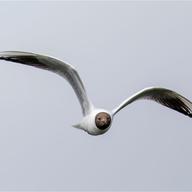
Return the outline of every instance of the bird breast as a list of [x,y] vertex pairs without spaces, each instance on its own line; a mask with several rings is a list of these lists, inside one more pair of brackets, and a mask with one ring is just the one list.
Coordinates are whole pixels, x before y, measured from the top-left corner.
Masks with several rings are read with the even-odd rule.
[[[102,109],[96,109],[94,110],[88,115],[84,117],[82,121],[81,126],[85,131],[91,135],[100,135],[104,133],[109,130],[109,129],[111,125],[112,120],[112,116],[111,116],[110,112],[107,111]],[[98,115],[99,114],[103,114],[101,113],[108,114],[110,121],[108,124],[108,125],[109,126],[104,129],[99,129],[96,124],[96,118]]]

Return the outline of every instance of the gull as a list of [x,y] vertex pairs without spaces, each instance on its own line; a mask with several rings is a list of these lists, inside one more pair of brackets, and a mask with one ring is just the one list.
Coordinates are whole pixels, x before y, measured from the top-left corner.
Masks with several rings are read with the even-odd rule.
[[28,52],[12,51],[5,51],[0,53],[0,60],[4,60],[18,63],[35,67],[53,72],[63,77],[72,87],[80,103],[83,115],[81,122],[72,126],[85,131],[91,135],[100,135],[106,133],[110,128],[115,115],[121,110],[125,107],[133,102],[138,100],[143,99],[151,100],[156,102],[190,117],[192,117],[192,103],[187,99],[181,95],[171,90],[165,88],[157,87],[149,87],[141,90],[125,100],[119,105],[111,111],[103,109],[97,108],[93,105],[91,101],[88,97],[83,83],[77,71],[73,66],[53,57],[32,53]]

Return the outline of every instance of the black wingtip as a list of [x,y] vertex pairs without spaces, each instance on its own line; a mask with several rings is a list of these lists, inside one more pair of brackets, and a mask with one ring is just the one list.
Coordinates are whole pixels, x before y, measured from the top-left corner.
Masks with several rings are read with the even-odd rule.
[[191,119],[192,117],[192,113],[189,113],[188,115]]

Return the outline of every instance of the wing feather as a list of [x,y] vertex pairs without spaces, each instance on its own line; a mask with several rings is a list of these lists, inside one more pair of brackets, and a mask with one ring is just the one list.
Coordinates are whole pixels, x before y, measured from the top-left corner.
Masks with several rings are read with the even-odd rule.
[[7,51],[3,52],[0,52],[0,60],[4,60],[18,63],[31,66],[54,72],[60,75],[68,81],[74,90],[77,96],[80,103],[82,109],[83,115],[86,115],[90,113],[93,107],[93,106],[86,93],[86,91],[82,81],[79,75],[75,69],[74,67],[59,60],[55,58],[43,55],[36,54],[32,53],[15,51]]
[[113,115],[114,115],[126,106],[131,103],[137,100],[144,99],[152,100],[167,107],[177,111],[181,113],[190,117],[192,117],[192,103],[187,99],[181,95],[171,90],[163,88],[154,87],[150,87],[142,90],[130,97],[123,102],[116,108],[112,111]]

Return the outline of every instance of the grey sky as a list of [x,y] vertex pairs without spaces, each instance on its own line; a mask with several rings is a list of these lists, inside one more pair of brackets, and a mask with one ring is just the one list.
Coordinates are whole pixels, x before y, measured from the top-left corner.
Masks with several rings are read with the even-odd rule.
[[[0,102],[0,190],[192,190],[192,157],[191,153],[192,141],[192,119],[155,103],[147,101],[139,101],[127,107],[116,116],[112,127],[105,135],[94,137],[70,126],[81,119],[81,110],[77,99],[72,89],[64,79],[52,73],[34,68],[1,61],[0,68],[0,85],[1,89]],[[96,106],[111,109],[116,106],[130,95],[143,88],[155,85],[172,89],[192,100],[192,72],[192,27],[191,23],[192,15],[192,2],[39,2],[0,2],[0,51],[9,50],[29,51],[46,54],[59,58],[75,66],[79,72],[85,84],[88,94]]]

